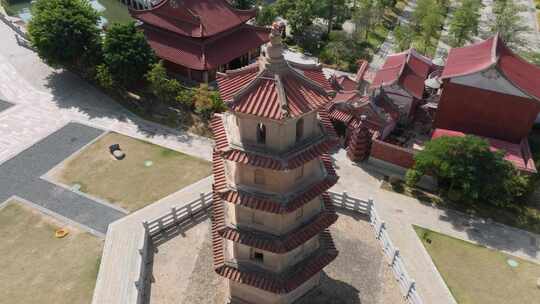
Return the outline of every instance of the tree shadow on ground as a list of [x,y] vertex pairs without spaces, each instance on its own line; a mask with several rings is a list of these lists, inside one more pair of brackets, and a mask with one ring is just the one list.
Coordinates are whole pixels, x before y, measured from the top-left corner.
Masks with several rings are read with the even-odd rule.
[[108,119],[113,120],[110,125],[114,125],[114,121],[130,123],[136,126],[137,131],[150,138],[157,136],[171,136],[180,142],[185,143],[191,143],[193,140],[193,136],[187,132],[179,129],[174,129],[145,119],[133,112],[136,107],[130,107],[128,103],[119,97],[114,97],[110,96],[73,72],[62,70],[50,74],[47,78],[47,82],[46,86],[50,91],[53,96],[53,102],[61,109],[69,110],[81,115],[81,119],[96,120]]
[[[471,204],[452,202],[438,195],[422,189],[411,188],[401,183],[397,185],[386,182],[381,187],[386,190],[396,192],[416,199],[419,203],[431,208],[437,209],[441,211],[438,217],[440,221],[450,223],[456,231],[466,233],[469,240],[473,241],[485,246],[499,250],[514,251],[521,250],[532,258],[538,257],[540,250],[540,236],[534,234],[520,228],[532,228],[529,224],[525,223],[523,227],[516,228],[507,225],[519,225],[519,221],[526,222],[530,222],[535,219],[527,218],[527,214],[521,214],[521,215],[509,213],[506,209],[511,207],[496,207],[485,204]],[[522,218],[514,218],[512,217],[524,217]],[[522,208],[517,205],[516,208]]]

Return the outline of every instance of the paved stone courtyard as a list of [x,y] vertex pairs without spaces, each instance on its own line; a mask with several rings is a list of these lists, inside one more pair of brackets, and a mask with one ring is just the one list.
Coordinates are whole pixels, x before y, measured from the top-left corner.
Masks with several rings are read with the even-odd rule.
[[89,228],[101,234],[105,234],[110,223],[124,216],[125,213],[64,188],[40,178],[48,171],[68,157],[101,135],[104,131],[76,123],[70,123],[25,150],[16,156],[0,164],[0,175],[2,179],[0,186],[0,202],[5,201],[12,196],[17,196],[29,201],[43,208]]
[[[405,303],[387,261],[383,256],[380,245],[374,236],[372,228],[366,218],[340,213],[339,219],[330,229],[337,247],[340,252],[337,259],[326,268],[322,278],[322,285],[299,301],[300,304],[398,304]],[[223,280],[215,274],[212,268],[212,252],[208,219],[187,231],[159,245],[154,256],[153,267],[153,282],[150,289],[150,304],[159,304],[172,303],[173,299],[175,303],[192,304],[222,304],[226,298],[226,287]]]

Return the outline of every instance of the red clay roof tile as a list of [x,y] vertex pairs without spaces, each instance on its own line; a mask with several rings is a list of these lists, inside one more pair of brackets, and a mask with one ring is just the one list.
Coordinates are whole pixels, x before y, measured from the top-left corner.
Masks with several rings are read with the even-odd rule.
[[235,9],[225,0],[165,0],[153,8],[146,10],[129,10],[133,17],[145,23],[188,37],[210,37],[228,30],[244,23],[256,16],[256,10],[246,10],[244,11]]

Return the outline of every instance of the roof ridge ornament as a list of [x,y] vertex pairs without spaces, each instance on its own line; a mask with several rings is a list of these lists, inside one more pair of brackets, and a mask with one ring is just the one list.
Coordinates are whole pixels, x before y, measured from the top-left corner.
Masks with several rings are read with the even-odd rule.
[[287,118],[290,117],[289,107],[287,98],[283,84],[281,78],[279,74],[275,74],[274,76],[276,88],[277,89],[278,99],[280,104],[282,115],[283,118]]

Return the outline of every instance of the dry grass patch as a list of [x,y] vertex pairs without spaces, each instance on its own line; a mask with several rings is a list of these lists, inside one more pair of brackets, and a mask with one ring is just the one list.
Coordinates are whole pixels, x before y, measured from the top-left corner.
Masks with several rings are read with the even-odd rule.
[[[98,271],[103,242],[94,236],[80,231],[73,227],[65,226],[50,217],[14,201],[0,209],[0,268],[0,304],[40,304],[44,303],[69,304],[90,303]],[[61,227],[68,229],[70,233],[62,239],[54,238],[55,230]]]
[[[189,156],[185,154],[143,141],[115,133],[109,133],[51,172],[51,177],[58,182],[69,186],[80,185],[80,191],[118,205],[127,210],[132,211],[139,209],[158,200],[211,174],[211,166],[209,162]],[[109,152],[109,146],[113,144],[119,144],[121,148],[126,154],[123,160],[115,160]]]
[[[461,304],[474,304],[479,303],[502,304],[537,304],[540,297],[540,289],[536,287],[537,280],[540,276],[540,265],[533,263],[481,246],[434,232],[430,230],[415,226],[414,228],[457,302]],[[508,263],[508,258],[516,261],[520,264],[513,269]]]

